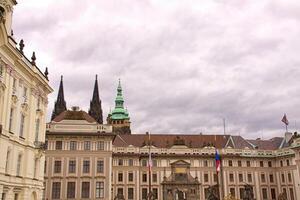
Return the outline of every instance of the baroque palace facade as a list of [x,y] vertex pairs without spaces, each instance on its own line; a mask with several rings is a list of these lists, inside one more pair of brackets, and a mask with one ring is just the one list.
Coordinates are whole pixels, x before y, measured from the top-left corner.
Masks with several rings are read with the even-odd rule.
[[42,73],[36,65],[36,58],[34,52],[30,60],[23,54],[24,44],[23,40],[17,45],[11,28],[12,24],[13,8],[17,2],[14,0],[1,0],[0,3],[0,153],[0,200],[41,199],[44,188],[44,172],[43,174],[45,156],[43,146],[45,140],[46,120],[47,97],[52,91],[48,83],[48,72]]
[[[133,134],[130,130],[130,120],[128,112],[125,108],[120,81],[117,90],[117,96],[115,102],[115,109],[110,112],[107,119],[108,124],[103,124],[101,102],[98,91],[98,83],[96,78],[93,95],[88,112],[82,111],[77,107],[67,110],[63,92],[63,81],[61,80],[57,99],[52,117],[52,121],[47,124],[46,138],[48,146],[46,152],[45,185],[45,199],[97,199],[114,200],[118,196],[130,200],[146,200],[149,192],[149,176],[151,180],[152,199],[167,200],[200,200],[208,199],[210,194],[210,187],[216,185],[219,179],[221,196],[226,196],[230,194],[238,199],[245,199],[245,185],[249,185],[253,191],[253,198],[257,200],[276,200],[280,195],[289,200],[295,200],[300,199],[300,138],[298,134],[286,133],[281,137],[277,137],[267,140],[249,140],[240,136],[228,135],[211,135],[197,134],[193,135],[179,134],[151,134],[151,140],[147,134]],[[221,157],[221,171],[217,175],[215,164],[215,154],[217,148]],[[148,168],[149,146],[152,157],[151,177]]]

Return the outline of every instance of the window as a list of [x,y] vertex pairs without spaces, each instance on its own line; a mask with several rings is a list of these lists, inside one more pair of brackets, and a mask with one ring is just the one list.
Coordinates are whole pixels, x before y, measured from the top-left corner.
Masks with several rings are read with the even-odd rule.
[[282,182],[285,182],[285,178],[283,172],[281,175]]
[[123,159],[118,159],[118,164],[119,166],[123,166]]
[[261,174],[261,182],[264,183],[266,182],[265,175],[266,174]]
[[128,180],[129,182],[133,182],[133,174],[134,173],[130,172],[128,174]]
[[153,182],[157,182],[157,175],[158,174],[154,173],[152,175],[152,180]]
[[118,173],[118,182],[123,182],[123,173]]
[[44,173],[48,172],[47,171],[47,161],[45,159],[44,168]]
[[96,198],[104,198],[104,182],[96,182]]
[[9,165],[10,155],[10,151],[8,148],[6,158],[5,170],[5,173],[8,173]]
[[239,174],[239,182],[243,182],[243,174]]
[[133,200],[134,198],[134,189],[132,188],[128,188],[128,200]]
[[275,188],[271,188],[271,196],[272,200],[276,200],[276,193]]
[[21,168],[22,156],[20,153],[18,156],[17,164],[16,175],[19,176],[20,176],[21,170]]
[[208,167],[208,161],[206,160],[203,161],[203,166],[206,167]]
[[38,141],[39,137],[39,131],[40,123],[40,119],[36,119],[35,132],[35,141]]
[[262,161],[260,161],[260,167],[264,167],[264,162]]
[[153,167],[157,167],[157,160],[152,160],[152,165]]
[[234,198],[235,196],[235,188],[230,188],[230,193]]
[[263,200],[267,200],[268,198],[267,189],[265,188],[262,189],[262,194]]
[[70,141],[70,150],[77,150],[77,141]]
[[228,163],[229,166],[233,166],[232,161],[233,160],[229,160]]
[[55,149],[58,150],[62,150],[62,141],[56,141],[55,145]]
[[123,196],[123,188],[118,188],[117,190],[117,194],[122,194]]
[[128,161],[128,165],[131,166],[133,166],[133,159],[129,159]]
[[90,182],[82,182],[82,186],[81,195],[82,198],[89,198],[90,188]]
[[142,188],[142,200],[147,200],[147,194],[148,196],[147,192],[148,194],[147,189],[147,188]]
[[97,144],[97,150],[104,150],[104,141],[98,141]]
[[154,199],[157,200],[158,198],[158,189],[157,188],[153,188],[153,191],[152,189]]
[[90,150],[91,149],[91,145],[90,141],[84,141],[84,150]]
[[147,182],[147,175],[148,174],[144,173],[142,175],[142,182]]
[[239,159],[238,163],[238,167],[241,167],[242,165],[242,163]]
[[54,173],[61,173],[61,161],[57,160],[55,161],[54,162]]
[[274,178],[273,174],[270,174],[269,177],[271,183],[273,183],[274,182]]
[[67,185],[67,198],[75,198],[75,182],[68,182]]
[[281,159],[280,164],[280,166],[283,167],[283,161]]
[[217,181],[218,178],[216,173],[213,174],[214,182],[218,182]]
[[69,173],[75,173],[76,171],[76,160],[69,160]]
[[20,124],[20,128],[19,137],[24,138],[24,127],[25,115],[23,114],[21,114]]
[[204,188],[204,195],[205,199],[207,199],[210,193],[209,190],[209,188]]
[[292,182],[292,178],[291,173],[288,173],[288,181],[291,182]]
[[208,174],[206,172],[204,175],[204,182],[208,182]]
[[9,125],[9,132],[12,132],[13,123],[14,119],[13,121],[14,115],[14,110],[12,107],[10,111]]
[[97,173],[103,173],[104,171],[104,161],[102,160],[98,160],[97,163]]
[[245,163],[247,163],[247,167],[250,167],[251,166],[251,162],[249,160]]
[[268,167],[272,167],[272,162],[270,161],[268,161]]
[[89,173],[90,171],[90,161],[88,160],[84,160],[83,163],[83,173]]
[[288,189],[290,190],[290,196],[291,200],[294,200],[294,195],[293,188]]
[[142,160],[142,166],[147,166],[147,160]]
[[252,174],[248,173],[250,174],[247,174],[248,183],[249,181],[251,184],[252,180]]
[[60,199],[60,197],[61,183],[59,182],[53,182],[52,185],[52,199]]
[[290,161],[288,160],[286,160],[287,167],[288,166],[290,165]]
[[240,188],[239,190],[240,194],[240,199],[243,199],[244,197],[244,188]]
[[234,176],[231,172],[229,175],[229,178],[230,182],[234,182]]

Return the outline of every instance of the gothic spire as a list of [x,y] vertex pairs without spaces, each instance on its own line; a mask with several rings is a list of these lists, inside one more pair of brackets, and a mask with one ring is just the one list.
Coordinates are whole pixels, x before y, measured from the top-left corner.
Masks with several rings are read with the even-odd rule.
[[101,101],[99,97],[99,92],[98,85],[97,74],[96,77],[94,87],[92,99],[90,102],[90,104],[89,115],[93,117],[98,123],[103,124],[103,117],[102,112]]
[[61,113],[66,110],[67,110],[66,106],[66,102],[64,98],[63,81],[63,76],[61,76],[61,78],[58,94],[57,99],[54,106],[54,111],[53,109],[51,120],[52,120]]

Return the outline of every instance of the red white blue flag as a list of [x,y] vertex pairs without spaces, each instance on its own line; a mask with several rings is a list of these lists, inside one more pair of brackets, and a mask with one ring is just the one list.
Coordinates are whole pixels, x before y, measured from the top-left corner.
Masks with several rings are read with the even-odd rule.
[[220,172],[221,164],[220,156],[218,152],[218,150],[216,150],[215,154],[216,168],[217,173]]

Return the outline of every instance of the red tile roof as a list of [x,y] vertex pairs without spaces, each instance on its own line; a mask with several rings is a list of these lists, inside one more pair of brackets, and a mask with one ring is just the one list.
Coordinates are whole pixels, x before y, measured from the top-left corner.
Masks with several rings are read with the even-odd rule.
[[89,122],[90,123],[96,122],[96,120],[87,113],[84,111],[74,111],[69,110],[65,111],[61,113],[56,117],[52,121],[59,122],[63,120],[85,120]]

